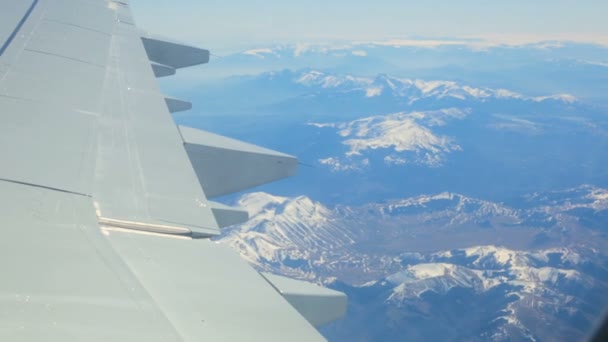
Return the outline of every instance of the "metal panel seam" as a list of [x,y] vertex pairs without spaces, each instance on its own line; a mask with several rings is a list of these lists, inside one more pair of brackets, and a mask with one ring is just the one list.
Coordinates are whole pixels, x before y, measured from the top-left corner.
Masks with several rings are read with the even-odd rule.
[[40,0],[34,0],[31,5],[26,12],[24,16],[19,22],[7,40],[0,48],[0,56],[2,55],[14,39],[17,34],[31,14],[37,5],[39,1]]

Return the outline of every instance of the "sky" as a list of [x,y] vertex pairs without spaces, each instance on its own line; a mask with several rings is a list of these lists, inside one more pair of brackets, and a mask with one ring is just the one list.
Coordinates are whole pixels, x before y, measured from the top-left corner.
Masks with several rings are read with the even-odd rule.
[[401,38],[478,38],[509,41],[571,40],[608,44],[608,0],[427,0],[423,1],[397,0],[360,1],[354,0],[318,0],[296,1],[274,0],[257,1],[243,0],[224,1],[212,0],[130,0],[134,16],[139,26],[151,32],[219,50],[252,46],[258,44],[327,42],[341,40],[379,40]]

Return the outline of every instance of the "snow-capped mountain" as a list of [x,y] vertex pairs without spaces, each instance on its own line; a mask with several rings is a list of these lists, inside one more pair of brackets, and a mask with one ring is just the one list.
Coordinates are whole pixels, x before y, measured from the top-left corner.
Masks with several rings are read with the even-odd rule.
[[476,197],[502,201],[528,193],[571,187],[581,183],[606,184],[606,163],[600,162],[608,156],[608,120],[602,109],[589,105],[586,101],[537,91],[526,93],[505,86],[485,87],[463,80],[451,81],[447,78],[423,78],[385,74],[371,76],[313,68],[274,70],[251,76],[237,76],[198,90],[199,108],[205,112],[205,118],[191,123],[186,114],[179,114],[183,123],[210,130],[296,155],[312,168],[306,170],[299,180],[306,192],[291,191],[292,195],[305,193],[326,202],[337,201],[364,203],[385,199],[446,191],[469,194]]
[[402,78],[430,80],[436,79],[459,82],[465,80],[479,88],[485,87],[510,89],[519,93],[552,94],[568,93],[580,98],[590,95],[597,101],[605,102],[606,82],[606,46],[558,41],[536,42],[507,42],[460,39],[431,40],[425,39],[393,39],[382,41],[350,41],[319,43],[306,43],[254,46],[243,51],[213,59],[213,67],[202,70],[199,78],[208,79],[212,73],[223,76],[242,75],[252,75],[270,71],[308,68],[369,77],[384,73]]
[[[360,101],[365,98],[371,99],[379,97],[383,103],[395,102],[406,108],[419,105],[426,108],[425,101],[435,106],[439,103],[458,106],[449,108],[396,113],[359,118],[349,122],[331,123],[311,123],[310,125],[320,128],[334,128],[348,149],[343,155],[324,156],[317,161],[336,172],[367,169],[372,162],[369,156],[373,151],[380,151],[384,165],[399,165],[410,164],[437,167],[443,164],[448,154],[463,150],[456,137],[436,133],[436,127],[445,126],[450,121],[461,120],[471,114],[472,110],[468,107],[475,103],[484,103],[490,101],[524,102],[539,103],[545,102],[560,103],[567,106],[578,102],[573,96],[565,94],[535,97],[526,96],[504,89],[477,88],[448,81],[430,81],[405,79],[381,75],[374,79],[347,75],[330,74],[317,71],[306,71],[290,76],[294,82],[313,89],[322,89],[321,93],[310,96],[333,97],[346,97],[351,101]],[[501,121],[489,124],[486,129],[530,131],[541,129],[542,125],[526,119],[499,116]]]
[[[548,93],[537,95],[530,95],[507,88],[478,86],[459,81],[448,80],[439,78],[426,78],[406,77],[383,73],[376,74],[372,76],[365,76],[355,73],[338,72],[307,68],[296,69],[286,68],[264,72],[254,75],[234,76],[224,81],[228,87],[246,88],[250,96],[255,95],[250,101],[258,105],[270,105],[264,100],[271,100],[275,106],[286,101],[295,102],[307,108],[314,104],[325,101],[355,101],[357,106],[366,106],[377,111],[388,106],[400,110],[408,108],[423,109],[436,109],[454,107],[469,106],[473,103],[487,107],[493,104],[518,104],[521,109],[531,105],[533,109],[548,105],[557,106],[579,106],[583,105],[576,96],[566,93]],[[221,94],[223,98],[230,95],[229,89],[218,89],[215,83],[203,88],[204,93],[208,93],[211,100]]]
[[[354,303],[347,319],[326,329],[329,337],[338,332],[359,340],[459,340],[482,341],[510,341],[581,340],[599,317],[608,302],[603,294],[608,290],[608,273],[604,266],[607,260],[606,255],[584,247],[558,248],[530,251],[512,250],[491,245],[410,256],[402,271],[379,280],[355,287],[338,284],[344,290],[349,290]],[[383,327],[370,332],[361,327],[366,319]],[[374,312],[375,317],[364,316],[370,310]]]
[[[542,134],[545,130],[559,132],[551,129],[557,124],[572,126],[572,122],[563,122],[571,111],[584,109],[584,105],[570,95],[563,94],[539,96],[524,95],[510,90],[475,87],[451,81],[412,79],[381,75],[373,78],[306,69],[297,71],[287,70],[269,72],[253,77],[234,78],[230,87],[211,90],[210,97],[203,105],[208,106],[219,97],[212,92],[229,90],[233,94],[249,93],[253,110],[265,113],[292,113],[295,118],[302,109],[301,118],[308,118],[310,127],[335,131],[340,144],[323,144],[323,154],[314,159],[334,171],[364,170],[373,165],[397,166],[408,165],[434,167],[443,166],[447,159],[467,148],[460,141],[466,124],[466,133],[483,131],[516,132],[520,134]],[[337,152],[341,144],[348,149]],[[225,101],[218,105],[225,106]]]
[[269,185],[265,190],[285,197],[254,192],[231,202],[248,209],[253,219],[246,224],[228,228],[218,242],[230,244],[259,269],[326,284],[347,292],[351,301],[346,319],[324,329],[331,341],[463,340],[468,341],[581,341],[606,302],[608,267],[606,226],[608,221],[607,165],[608,143],[606,46],[551,41],[539,44],[495,45],[478,41],[398,39],[383,42],[341,42],[337,44],[300,44],[258,47],[219,58],[199,72],[200,79],[212,79],[189,93],[174,93],[193,100],[197,112],[176,115],[178,121],[298,156],[303,164],[297,179]]
[[[365,282],[374,279],[378,274],[376,266],[380,265],[387,270],[401,267],[402,260],[394,259],[406,252],[423,252],[434,249],[448,250],[466,247],[473,235],[477,244],[501,244],[513,249],[526,247],[543,248],[563,246],[566,238],[574,245],[585,239],[586,246],[596,248],[603,246],[603,240],[593,241],[596,226],[589,226],[584,215],[574,209],[587,208],[597,214],[607,213],[608,198],[604,198],[605,189],[589,186],[582,186],[563,192],[582,197],[580,201],[567,205],[554,206],[550,211],[544,203],[531,203],[525,208],[515,208],[504,204],[486,201],[452,193],[442,193],[434,195],[423,195],[405,199],[354,206],[338,205],[329,207],[304,196],[293,198],[274,196],[264,193],[249,193],[240,198],[237,204],[249,211],[251,220],[245,224],[229,228],[220,240],[233,246],[250,262],[269,271],[294,274],[298,276],[319,279],[331,273],[338,272],[341,276]],[[493,255],[499,256],[513,267],[517,266],[519,256],[492,251]],[[534,218],[538,221],[552,220],[553,225],[534,225],[530,218]],[[484,250],[466,252],[479,255]],[[568,237],[575,232],[577,237]]]
[[491,46],[468,41],[393,40],[385,42],[264,46],[216,59],[199,75],[205,79],[214,73],[223,75],[197,88],[195,93],[175,94],[192,100],[202,115],[183,113],[176,117],[178,121],[298,156],[303,164],[297,179],[267,186],[265,190],[285,197],[253,192],[231,202],[250,211],[252,221],[227,229],[218,242],[231,245],[258,269],[325,284],[349,293],[350,303],[347,318],[323,330],[330,341],[452,341],[543,341],[582,340],[606,303],[608,272],[607,239],[608,207],[607,174],[608,143],[606,47],[557,42],[512,46]]
[[[352,300],[346,320],[326,328],[327,337],[336,334],[362,340],[401,340],[395,336],[407,336],[414,339],[450,338],[501,341],[518,336],[523,340],[548,340],[563,336],[579,339],[603,308],[602,291],[608,290],[608,269],[607,240],[599,235],[596,227],[587,226],[580,213],[573,214],[571,210],[585,208],[599,214],[608,212],[608,190],[591,186],[583,186],[563,191],[526,196],[517,208],[452,193],[442,193],[358,206],[327,206],[303,196],[289,198],[260,193],[245,194],[237,203],[249,211],[252,221],[228,229],[219,242],[231,245],[256,267],[263,270],[324,283],[347,292]],[[527,218],[541,213],[567,223],[550,228],[527,225]],[[458,321],[468,324],[454,331],[446,328],[430,329],[432,325],[451,324]],[[469,305],[476,307],[473,320],[477,327],[470,326],[472,317],[467,317]],[[374,322],[371,331],[361,328],[364,321]],[[536,326],[542,322],[560,327],[555,329]]]
[[[316,263],[322,262],[323,254],[354,242],[353,237],[354,233],[344,226],[337,223],[338,219],[337,213],[306,197],[288,198],[274,196],[264,193],[250,193],[240,198],[238,205],[248,210],[251,219],[246,223],[235,228],[220,241],[228,243],[241,253],[240,254],[252,264],[267,270],[280,269],[286,261],[292,269],[298,270],[298,276],[304,276],[301,271],[308,272],[314,268]],[[303,267],[309,260],[314,262]]]
[[258,84],[266,84],[271,83],[284,89],[290,89],[294,95],[305,96],[310,101],[315,99],[334,98],[341,98],[356,99],[362,103],[379,103],[389,101],[396,102],[403,106],[412,106],[447,105],[458,106],[463,103],[473,101],[481,103],[486,103],[514,101],[529,104],[551,103],[563,105],[573,105],[579,103],[578,99],[570,94],[562,93],[533,96],[502,88],[480,87],[449,80],[413,78],[384,74],[378,74],[374,76],[362,76],[355,74],[332,72],[306,68],[301,69],[293,69],[275,70],[259,74],[253,77],[243,77],[243,81]]
[[525,101],[540,102],[550,100],[560,101],[566,103],[574,103],[578,100],[574,96],[567,94],[561,94],[533,97],[527,96],[505,89],[499,89],[481,88],[458,84],[454,81],[428,80],[402,78],[381,74],[374,78],[360,77],[327,73],[315,70],[301,72],[294,76],[294,82],[309,87],[316,87],[324,89],[334,89],[346,92],[363,92],[365,97],[370,98],[381,96],[389,96],[407,98],[408,104],[413,104],[418,101],[431,98],[435,100],[447,98],[462,100],[476,99],[480,101],[486,101],[490,99],[497,99],[502,100],[513,99]]
[[[386,281],[396,286],[388,300],[399,301],[420,296],[427,291],[444,294],[454,287],[470,288],[477,292],[485,292],[502,285],[520,287],[519,296],[538,294],[548,291],[553,287],[561,286],[564,292],[567,286],[593,287],[594,277],[577,270],[583,264],[589,262],[597,251],[583,247],[553,248],[528,251],[515,250],[489,245],[447,251],[442,251],[428,254],[408,255],[404,270],[389,276],[380,281]],[[371,286],[376,283],[368,283],[363,286]]]
[[450,137],[433,133],[432,126],[444,126],[448,120],[462,119],[467,116],[467,111],[453,108],[434,111],[403,113],[397,113],[389,115],[368,117],[344,123],[311,123],[310,125],[320,128],[334,128],[343,140],[342,143],[350,148],[343,157],[330,157],[319,159],[320,163],[331,167],[333,171],[351,170],[363,167],[369,163],[369,159],[364,159],[364,152],[371,150],[387,150],[388,152],[383,160],[386,165],[402,165],[408,163],[413,163],[431,166],[437,166],[441,164],[445,154],[461,150],[460,146]]

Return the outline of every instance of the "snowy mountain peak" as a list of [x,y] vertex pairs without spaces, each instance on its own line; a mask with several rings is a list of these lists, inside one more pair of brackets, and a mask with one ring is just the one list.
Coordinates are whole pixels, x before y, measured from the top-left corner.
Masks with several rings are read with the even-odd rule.
[[[388,210],[393,210],[405,207],[424,207],[430,209],[435,208],[431,205],[438,203],[444,203],[449,205],[457,211],[472,211],[482,209],[487,213],[489,211],[494,212],[497,214],[504,214],[508,215],[512,213],[512,210],[497,203],[481,200],[455,193],[447,192],[431,195],[421,195],[397,201],[388,206]],[[445,208],[447,206],[442,206],[441,209]]]
[[[396,286],[388,300],[402,301],[411,297],[417,297],[428,290],[440,294],[445,293],[454,287],[471,288],[478,292],[485,292],[501,285],[511,285],[521,299],[527,296],[546,292],[555,286],[581,286],[587,288],[593,286],[593,280],[588,276],[573,268],[576,264],[566,264],[573,259],[580,261],[580,255],[572,251],[551,249],[528,252],[487,245],[457,250],[434,253],[428,261],[438,257],[442,261],[436,262],[424,262],[425,258],[420,262],[407,266],[404,270],[385,278],[389,282]],[[548,256],[559,252],[563,253],[562,258],[563,263],[553,266],[549,266],[551,261]],[[467,260],[462,260],[461,256],[465,256]]]
[[255,216],[261,213],[264,209],[268,207],[280,205],[285,203],[289,201],[289,198],[276,196],[267,193],[261,192],[256,192],[252,193],[248,193],[242,196],[238,201],[238,205],[241,207],[246,208],[248,212],[251,217]]
[[498,265],[502,267],[509,265],[509,264],[518,265],[526,264],[525,260],[519,259],[517,253],[508,249],[490,245],[491,246],[480,246],[464,249],[464,253],[466,257],[476,259],[473,264],[478,265],[485,263],[486,264],[490,263]]
[[248,210],[251,220],[242,226],[244,230],[259,228],[260,223],[269,222],[273,222],[272,227],[277,227],[279,223],[292,223],[300,225],[318,225],[326,222],[331,214],[329,209],[305,196],[290,198],[275,196],[262,192],[245,194],[238,201],[238,205]]
[[[528,208],[515,210],[503,205],[448,192],[364,205],[327,207],[306,197],[280,197],[260,192],[244,195],[237,202],[252,214],[251,221],[228,229],[219,241],[230,245],[258,269],[318,282],[335,281],[332,286],[347,291],[356,308],[362,305],[382,313],[388,311],[389,319],[409,319],[421,313],[436,315],[448,310],[450,315],[469,314],[461,303],[484,309],[478,319],[488,319],[483,340],[498,340],[516,331],[526,334],[534,330],[529,317],[537,317],[540,322],[550,318],[554,324],[585,315],[599,314],[588,310],[592,302],[604,298],[607,285],[606,257],[601,248],[586,247],[579,244],[557,247],[540,247],[530,250],[490,243],[429,251],[423,247],[418,250],[415,241],[432,240],[432,245],[443,243],[462,232],[470,242],[470,234],[516,234],[527,227],[513,219],[506,229],[495,226],[477,226],[476,219],[486,220],[495,217],[497,222],[507,222],[511,214],[517,219],[537,210],[532,202],[545,209],[553,203],[556,212],[564,216],[571,208],[566,203],[592,208],[597,201],[606,201],[608,190],[590,186],[584,186],[557,192],[541,193],[528,197]],[[439,304],[438,312],[425,312],[432,309]],[[517,241],[521,246],[528,246],[527,242]]]
[[[311,255],[318,250],[339,247],[353,242],[350,231],[336,223],[335,212],[305,196],[291,198],[279,197],[260,192],[243,195],[238,203],[250,213],[250,220],[244,224],[227,229],[221,241],[230,245],[251,263],[265,270],[273,270],[271,261],[284,260],[290,260],[302,262],[306,260],[312,260]],[[300,272],[294,269],[298,277],[307,277]]]
[[461,287],[479,289],[483,288],[484,280],[479,274],[472,270],[452,264],[442,263],[427,263],[414,265],[409,267],[405,270],[386,278],[390,283],[397,284],[387,301],[401,301],[410,297],[417,297],[426,291],[430,291],[443,294],[455,287]]
[[347,75],[328,74],[317,70],[308,70],[296,74],[293,79],[295,83],[309,87],[320,87],[324,89],[337,88],[351,88],[358,89],[372,84],[371,80],[366,78]]
[[577,102],[577,98],[569,94],[557,94],[533,97],[527,96],[505,89],[480,88],[467,85],[462,85],[454,81],[413,79],[396,77],[385,74],[380,74],[375,77],[362,77],[324,72],[316,70],[305,70],[294,73],[293,82],[308,87],[319,87],[326,90],[333,89],[345,92],[359,91],[364,93],[365,97],[371,98],[383,95],[387,95],[399,98],[407,98],[409,103],[412,104],[423,99],[448,99],[485,101],[489,99],[503,100],[508,99],[537,102],[541,102],[549,100],[558,101],[569,104]]
[[422,263],[407,267],[407,269],[386,278],[392,283],[399,284],[416,280],[421,280],[452,275],[458,268],[456,265],[444,263]]
[[598,187],[589,185],[582,185],[577,187],[563,190],[541,193],[534,193],[523,197],[529,203],[535,203],[540,206],[539,211],[543,211],[548,212],[557,210],[572,210],[578,208],[591,208],[597,211],[608,210],[608,189]]
[[[443,125],[447,120],[462,119],[469,113],[465,110],[461,110],[453,108],[439,110],[407,113],[403,112],[382,116],[373,116],[355,120],[350,122],[322,124],[316,123],[309,124],[321,128],[333,128],[337,130],[337,134],[344,139],[342,143],[350,148],[345,154],[348,160],[354,157],[362,157],[364,153],[376,150],[384,150],[398,154],[385,157],[385,163],[403,164],[410,160],[414,163],[432,166],[440,165],[445,154],[462,149],[450,137],[436,134],[432,131],[430,127]],[[331,159],[324,159],[319,162],[323,164],[331,164],[334,169],[338,171],[349,169],[348,165],[353,162],[335,157]],[[337,166],[347,165],[341,169]]]
[[269,48],[256,48],[258,49],[253,49],[247,50],[242,52],[243,55],[253,56],[262,59],[266,58],[268,56],[277,56],[278,58],[279,54],[273,49]]

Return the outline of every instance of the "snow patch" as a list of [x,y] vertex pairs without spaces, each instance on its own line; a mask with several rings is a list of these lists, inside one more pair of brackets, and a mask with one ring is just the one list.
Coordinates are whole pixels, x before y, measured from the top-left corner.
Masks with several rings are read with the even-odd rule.
[[570,104],[576,103],[578,100],[575,96],[568,94],[556,94],[556,95],[533,97],[532,100],[536,102],[542,102],[548,100],[552,100],[559,101]]
[[[375,150],[385,150],[396,153],[384,157],[384,162],[389,165],[404,165],[407,159],[418,164],[430,166],[438,166],[442,164],[444,156],[449,153],[462,150],[450,137],[435,134],[430,127],[444,125],[447,120],[464,118],[468,112],[455,109],[445,109],[437,111],[405,113],[398,113],[385,116],[376,116],[359,119],[344,123],[310,123],[316,127],[330,127],[336,129],[338,135],[345,139],[341,142],[350,149],[344,154],[346,158],[334,157],[325,158],[318,161],[322,164],[331,166],[334,171],[345,170],[366,166],[370,162],[364,156],[367,152]],[[356,158],[365,158],[363,163]],[[362,164],[354,167],[353,162]]]
[[505,265],[513,260],[514,254],[513,252],[507,249],[494,246],[478,246],[476,247],[464,249],[465,255],[468,257],[476,257],[480,259],[487,258],[492,258],[501,265]]
[[404,158],[393,156],[386,156],[384,159],[385,164],[390,165],[405,165],[407,162],[408,161]]
[[242,52],[242,54],[252,56],[259,57],[257,58],[264,59],[267,55],[271,55],[278,56],[273,49],[267,48],[259,48],[257,49],[252,49]]
[[320,164],[328,166],[332,172],[351,171],[360,171],[364,169],[369,166],[369,159],[366,158],[362,160],[354,162],[351,160],[342,160],[338,158],[330,157],[323,159],[319,159],[318,161]]
[[366,89],[366,93],[365,96],[369,98],[371,97],[375,97],[381,95],[382,93],[383,88],[381,87],[371,87]]
[[569,94],[559,94],[544,96],[530,97],[504,89],[477,88],[467,85],[461,85],[452,81],[411,79],[394,77],[386,75],[379,75],[374,78],[335,74],[313,70],[304,72],[295,78],[295,82],[309,87],[318,86],[324,89],[335,89],[345,91],[362,91],[366,97],[372,97],[387,93],[397,97],[407,98],[411,104],[426,98],[447,99],[458,99],[464,101],[468,99],[475,99],[479,101],[487,101],[491,99],[515,99],[526,101],[542,102],[549,100],[559,101],[569,104],[576,103],[577,98]]

